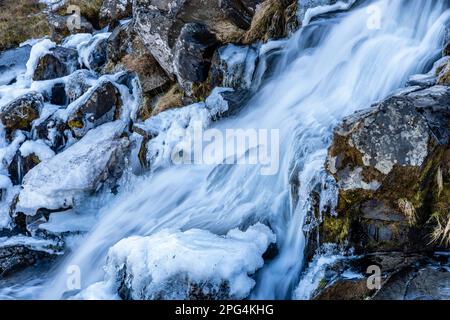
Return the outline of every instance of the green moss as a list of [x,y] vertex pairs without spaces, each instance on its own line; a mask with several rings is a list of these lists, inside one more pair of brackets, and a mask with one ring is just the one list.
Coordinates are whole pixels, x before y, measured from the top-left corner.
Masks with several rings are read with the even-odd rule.
[[68,121],[68,126],[72,129],[82,129],[84,126],[83,122],[77,117],[74,118]]

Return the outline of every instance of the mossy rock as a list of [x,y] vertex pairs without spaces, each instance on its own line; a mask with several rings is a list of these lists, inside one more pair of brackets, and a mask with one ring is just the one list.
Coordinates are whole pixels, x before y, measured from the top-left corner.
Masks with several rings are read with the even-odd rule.
[[42,11],[46,6],[37,0],[2,0],[0,3],[1,8],[0,17],[0,51],[2,51],[14,47],[27,40],[33,38],[41,38],[50,35],[51,31],[46,15]]

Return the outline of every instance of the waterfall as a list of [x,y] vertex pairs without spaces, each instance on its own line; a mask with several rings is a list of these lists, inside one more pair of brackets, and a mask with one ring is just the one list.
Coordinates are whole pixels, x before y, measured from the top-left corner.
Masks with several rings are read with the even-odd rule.
[[[259,165],[188,165],[163,168],[145,176],[136,177],[130,174],[124,178],[118,195],[94,211],[99,221],[86,236],[75,244],[71,253],[54,269],[50,270],[41,282],[28,284],[38,289],[19,293],[26,297],[60,299],[66,290],[67,268],[73,265],[80,266],[83,288],[103,279],[103,269],[109,248],[124,238],[136,235],[147,236],[165,228],[186,230],[198,228],[222,235],[233,229],[260,222],[268,224],[277,236],[278,255],[272,260],[267,262],[255,277],[256,283],[251,299],[291,299],[305,262],[303,256],[306,241],[303,229],[312,190],[318,185],[326,184],[328,178],[324,168],[325,160],[333,129],[342,118],[356,111],[367,107],[405,85],[410,75],[426,72],[440,55],[446,24],[450,19],[449,2],[442,0],[381,0],[360,2],[353,10],[314,19],[281,44],[283,48],[269,77],[265,78],[253,96],[239,115],[215,122],[212,126],[217,129],[280,129],[280,166],[276,175],[261,175]],[[291,183],[294,174],[299,183],[293,202]],[[333,199],[333,190],[328,189],[322,198]]]

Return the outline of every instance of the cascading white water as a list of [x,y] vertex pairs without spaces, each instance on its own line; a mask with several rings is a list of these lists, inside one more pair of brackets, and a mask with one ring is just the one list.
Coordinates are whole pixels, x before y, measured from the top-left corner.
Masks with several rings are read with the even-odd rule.
[[[67,266],[78,265],[81,269],[83,289],[104,277],[103,269],[108,249],[120,240],[133,235],[149,235],[164,228],[187,230],[193,228],[203,229],[218,234],[225,234],[231,229],[261,221],[269,224],[277,235],[278,255],[258,272],[256,286],[251,297],[255,299],[291,298],[302,268],[305,239],[302,229],[309,205],[308,199],[313,187],[326,180],[324,165],[333,127],[345,116],[356,110],[367,107],[404,85],[410,75],[425,71],[440,54],[446,24],[450,19],[449,2],[442,0],[382,0],[364,2],[354,9],[327,19],[315,21],[300,30],[287,41],[271,77],[265,81],[240,115],[213,124],[217,129],[233,128],[280,129],[280,168],[278,174],[271,176],[260,175],[260,166],[231,165],[209,166],[175,166],[157,171],[148,177],[128,177],[119,194],[98,212],[99,222],[56,270],[49,272],[50,278],[36,290],[24,291],[16,295],[28,298],[61,298],[66,289]],[[292,209],[290,195],[290,176],[292,172],[299,175],[298,204]],[[380,12],[379,28],[369,23],[373,10],[366,10],[370,4]]]

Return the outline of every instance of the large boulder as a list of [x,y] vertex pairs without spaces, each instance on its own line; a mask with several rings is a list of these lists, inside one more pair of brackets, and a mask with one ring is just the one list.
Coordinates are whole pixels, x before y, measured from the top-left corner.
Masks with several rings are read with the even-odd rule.
[[67,123],[70,128],[76,137],[83,137],[89,130],[107,122],[109,122],[119,118],[121,109],[123,103],[118,89],[111,81],[103,81],[89,91],[82,97],[69,106],[67,110],[68,116]]
[[87,133],[85,137],[70,147],[49,160],[40,163],[28,172],[23,181],[23,189],[20,193],[15,209],[16,213],[24,213],[32,216],[36,214],[39,209],[56,210],[63,210],[74,206],[86,196],[96,192],[102,187],[113,186],[123,169],[125,158],[129,143],[127,138],[121,136],[126,125],[121,120],[105,124]]
[[188,23],[183,26],[175,46],[174,70],[180,85],[185,91],[190,92],[192,83],[205,81],[208,75],[212,57],[217,45],[217,40],[214,34],[211,33],[205,25],[197,23]]
[[425,89],[407,90],[403,93],[391,97],[369,109],[358,113],[345,119],[335,131],[327,162],[328,171],[335,177],[339,190],[339,202],[337,208],[337,218],[326,214],[321,229],[323,242],[335,242],[343,244],[347,241],[356,248],[367,251],[382,250],[424,250],[439,247],[448,247],[450,233],[444,228],[449,222],[448,203],[450,176],[449,147],[450,87],[435,86]]
[[66,76],[70,74],[75,71],[78,67],[78,54],[77,50],[58,46],[49,50],[51,52],[44,55],[40,58],[34,71],[33,77],[33,81],[50,80]]
[[39,118],[40,112],[43,106],[43,96],[39,93],[35,92],[31,92],[20,97],[14,100],[0,109],[0,119],[5,128],[9,132],[16,130],[21,130],[30,131],[33,121]]
[[90,296],[100,287],[113,291],[123,299],[132,300],[177,299],[209,300],[228,299],[243,299],[248,297],[256,282],[251,277],[264,263],[263,256],[270,244],[275,242],[275,236],[267,226],[261,224],[257,224],[244,231],[237,229],[229,231],[225,236],[219,236],[205,230],[193,229],[184,232],[173,230],[163,230],[147,237],[133,237],[122,240],[110,249],[107,260],[105,285],[95,284],[80,294],[79,298]]

